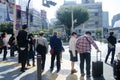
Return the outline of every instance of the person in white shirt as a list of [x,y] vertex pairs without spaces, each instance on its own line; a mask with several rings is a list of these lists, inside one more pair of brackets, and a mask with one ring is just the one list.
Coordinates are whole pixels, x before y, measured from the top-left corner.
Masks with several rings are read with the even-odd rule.
[[77,34],[74,32],[73,32],[70,39],[69,44],[69,50],[70,54],[71,68],[71,74],[78,72],[76,71],[78,70],[74,69],[74,65],[76,61],[78,61],[77,51],[76,46],[76,40]]
[[3,46],[4,53],[3,56],[3,61],[7,60],[6,55],[7,57],[7,53],[8,41],[6,35],[7,37],[7,33],[5,32],[3,32],[2,37],[4,45]]

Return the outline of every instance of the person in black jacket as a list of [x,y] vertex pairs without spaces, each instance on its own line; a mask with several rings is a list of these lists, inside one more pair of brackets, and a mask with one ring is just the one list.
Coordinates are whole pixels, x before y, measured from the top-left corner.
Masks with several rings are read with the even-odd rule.
[[35,41],[34,36],[31,32],[28,36],[28,42],[29,40],[28,45],[28,55],[27,66],[31,66],[29,62],[29,59],[32,59],[32,65],[35,66],[35,55],[34,46],[35,42],[34,39]]
[[10,57],[14,57],[15,45],[15,37],[13,33],[9,39],[8,43],[10,46]]
[[22,25],[22,30],[19,31],[17,37],[18,50],[19,54],[18,58],[19,62],[19,64],[20,62],[22,67],[21,68],[21,72],[25,72],[25,67],[27,59],[28,53],[28,38],[27,31],[26,31],[28,26],[26,25]]
[[50,46],[53,50],[54,48],[54,52],[51,56],[51,62],[50,71],[52,72],[54,68],[54,63],[56,57],[57,72],[59,72],[61,68],[60,57],[60,56],[62,49],[62,43],[61,39],[56,35],[58,35],[57,32],[54,32],[53,36],[50,38]]
[[110,36],[107,38],[108,44],[108,52],[105,59],[105,63],[107,63],[107,60],[111,52],[112,52],[111,64],[113,64],[114,57],[115,53],[115,50],[116,46],[115,45],[117,41],[116,42],[116,37],[112,35],[114,35],[114,32],[110,32]]

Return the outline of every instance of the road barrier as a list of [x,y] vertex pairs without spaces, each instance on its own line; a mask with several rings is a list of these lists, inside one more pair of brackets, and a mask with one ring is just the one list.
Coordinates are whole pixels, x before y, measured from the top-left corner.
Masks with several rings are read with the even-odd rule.
[[37,55],[37,80],[42,80],[41,73],[41,55]]

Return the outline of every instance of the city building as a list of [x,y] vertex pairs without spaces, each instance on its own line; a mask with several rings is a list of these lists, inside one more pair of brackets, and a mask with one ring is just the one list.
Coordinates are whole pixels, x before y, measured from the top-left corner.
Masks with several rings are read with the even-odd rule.
[[73,5],[77,4],[76,1],[77,0],[64,0],[64,5]]
[[94,3],[94,0],[82,0],[82,4]]
[[41,16],[40,14],[41,18],[42,29],[48,29],[48,25],[47,18],[47,12],[44,10],[40,10],[40,12]]
[[103,15],[102,20],[103,32],[103,36],[104,38],[108,37],[109,34],[108,33],[109,28],[110,28],[109,24],[109,20],[108,13],[107,11],[103,11],[102,17]]
[[41,20],[40,12],[36,10],[33,8],[28,11],[30,11],[29,15],[30,15],[28,19],[29,21],[28,22],[30,23],[28,23],[30,27],[30,30],[33,31],[37,31],[41,29],[42,29],[42,25]]
[[103,33],[102,18],[102,12],[103,14],[102,7],[102,3],[100,2],[94,2],[94,0],[82,0],[82,3],[78,5],[80,5],[84,8],[88,9],[89,13],[89,20],[85,22],[86,23],[79,25],[81,26],[78,26],[75,28],[76,32],[80,35],[84,34],[85,31],[91,31],[92,32],[92,36],[96,39],[102,37],[103,37]]
[[115,15],[114,15],[112,19],[112,27],[114,27],[115,23],[120,20],[120,13],[119,13]]
[[109,15],[107,11],[103,11],[102,16],[103,16],[102,21],[103,27],[105,28],[109,28],[109,19],[108,15]]
[[7,14],[7,8],[6,4],[0,3],[0,24],[4,22],[6,22]]

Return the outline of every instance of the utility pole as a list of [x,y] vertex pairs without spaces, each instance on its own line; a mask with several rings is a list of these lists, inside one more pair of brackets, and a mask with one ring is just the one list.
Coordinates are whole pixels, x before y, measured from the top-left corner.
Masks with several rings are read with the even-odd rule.
[[71,29],[71,34],[74,30],[73,31],[74,27],[74,18],[73,14],[73,10],[72,8],[71,15],[71,21],[72,23],[71,26],[72,24]]
[[29,0],[27,5],[26,8],[26,13],[27,25],[28,27],[29,19],[28,21],[29,13],[29,5],[31,0]]
[[13,29],[13,33],[16,34],[17,33],[16,30],[16,0],[14,0],[14,18]]

